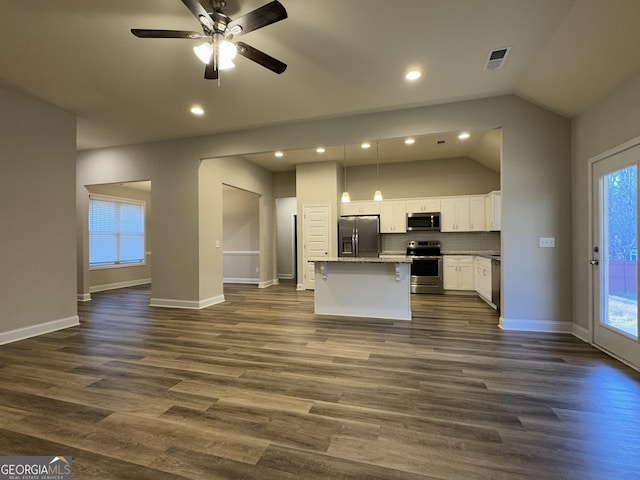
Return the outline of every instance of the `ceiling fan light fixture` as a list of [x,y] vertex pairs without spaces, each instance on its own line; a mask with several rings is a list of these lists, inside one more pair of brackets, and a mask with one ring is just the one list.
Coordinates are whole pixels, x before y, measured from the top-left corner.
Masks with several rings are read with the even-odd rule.
[[225,70],[230,69],[235,67],[235,64],[231,61],[237,56],[237,50],[236,46],[232,43],[225,40],[219,44],[218,56],[219,63],[218,68],[221,70]]
[[193,48],[195,54],[203,63],[208,64],[210,63],[213,55],[214,50],[213,45],[209,42],[205,42]]

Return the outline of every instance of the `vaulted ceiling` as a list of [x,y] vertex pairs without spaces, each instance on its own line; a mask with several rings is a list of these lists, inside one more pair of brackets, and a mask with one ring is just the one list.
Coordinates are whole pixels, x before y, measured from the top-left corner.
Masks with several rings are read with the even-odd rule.
[[[138,39],[130,33],[131,28],[199,30],[199,24],[180,0],[119,0],[97,1],[59,0],[1,0],[0,5],[0,84],[32,94],[78,115],[78,149],[85,149],[186,137],[281,123],[427,105],[513,93],[567,117],[578,115],[640,68],[640,0],[383,0],[282,0],[289,18],[243,36],[241,40],[289,64],[287,70],[280,76],[244,58],[235,59],[236,69],[222,72],[220,83],[203,79],[204,67],[191,51],[196,41],[178,39]],[[264,4],[268,0],[228,0],[226,13],[234,19]],[[510,46],[510,52],[502,69],[491,71],[483,69],[490,49]],[[423,77],[410,83],[403,76],[409,67],[421,68]],[[197,103],[206,111],[202,117],[194,117],[188,110]]]

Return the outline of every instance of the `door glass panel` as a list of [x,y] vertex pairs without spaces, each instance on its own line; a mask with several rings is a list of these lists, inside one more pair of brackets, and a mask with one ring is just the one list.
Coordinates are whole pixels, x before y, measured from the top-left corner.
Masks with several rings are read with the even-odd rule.
[[601,324],[637,339],[638,335],[637,268],[637,198],[637,166],[630,167],[604,175],[603,221],[603,250],[600,257],[603,261],[602,272]]

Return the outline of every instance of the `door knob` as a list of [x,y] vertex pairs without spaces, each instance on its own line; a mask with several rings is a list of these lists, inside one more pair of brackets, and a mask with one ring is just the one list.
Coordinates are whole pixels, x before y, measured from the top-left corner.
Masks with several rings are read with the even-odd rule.
[[599,260],[597,259],[591,259],[589,263],[594,266],[599,265]]

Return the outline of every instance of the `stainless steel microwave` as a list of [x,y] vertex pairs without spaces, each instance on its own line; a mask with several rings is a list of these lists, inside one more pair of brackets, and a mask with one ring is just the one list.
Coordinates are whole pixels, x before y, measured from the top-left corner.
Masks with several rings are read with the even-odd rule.
[[432,212],[428,213],[407,213],[407,231],[440,231],[440,212]]

